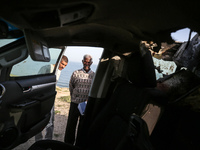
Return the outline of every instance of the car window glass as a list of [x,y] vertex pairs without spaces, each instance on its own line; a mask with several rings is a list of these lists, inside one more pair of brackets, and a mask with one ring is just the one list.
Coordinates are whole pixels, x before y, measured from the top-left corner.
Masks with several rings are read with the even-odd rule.
[[18,39],[0,39],[0,47],[2,47],[17,40]]
[[49,48],[51,58],[50,62],[45,62],[33,61],[30,56],[28,58],[21,62],[13,66],[13,67],[10,74],[11,77],[22,76],[36,75],[40,74],[44,74],[53,73],[55,66],[57,60],[60,54],[61,50],[62,49]]

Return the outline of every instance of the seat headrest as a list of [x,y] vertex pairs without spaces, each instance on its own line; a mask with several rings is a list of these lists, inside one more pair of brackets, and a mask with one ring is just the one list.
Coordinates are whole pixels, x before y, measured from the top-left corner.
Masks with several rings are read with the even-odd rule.
[[152,57],[149,51],[147,50],[144,51],[146,52],[138,53],[134,53],[127,59],[125,63],[126,63],[125,75],[127,80],[136,85],[142,87],[156,87],[156,83],[155,68],[154,66]]

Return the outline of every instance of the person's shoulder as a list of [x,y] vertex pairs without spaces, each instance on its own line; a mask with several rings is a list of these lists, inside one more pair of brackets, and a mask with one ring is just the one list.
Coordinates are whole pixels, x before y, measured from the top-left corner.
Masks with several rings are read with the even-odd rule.
[[43,73],[41,74],[46,73],[50,73],[51,64],[47,64],[49,65],[42,66],[39,71],[38,73]]
[[48,64],[41,67],[42,68],[47,68],[51,67],[51,64]]
[[76,74],[82,71],[82,69],[77,69],[79,70],[76,70],[72,73],[75,74]]
[[91,70],[90,72],[91,74],[95,74],[95,72]]

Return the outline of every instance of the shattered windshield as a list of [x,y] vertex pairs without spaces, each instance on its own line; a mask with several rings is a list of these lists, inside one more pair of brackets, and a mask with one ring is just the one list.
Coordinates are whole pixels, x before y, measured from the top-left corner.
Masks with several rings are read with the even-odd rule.
[[176,41],[172,44],[170,44],[163,42],[159,45],[158,44],[153,42],[154,41],[148,41],[150,42],[145,41],[142,43],[145,43],[150,51],[152,56],[155,69],[156,78],[157,80],[164,77],[172,74],[178,71],[183,69],[192,71],[193,72],[197,75],[199,76],[199,63],[198,59],[199,53],[200,43],[200,39],[199,35],[195,32],[191,32],[190,34],[191,34],[187,41]]

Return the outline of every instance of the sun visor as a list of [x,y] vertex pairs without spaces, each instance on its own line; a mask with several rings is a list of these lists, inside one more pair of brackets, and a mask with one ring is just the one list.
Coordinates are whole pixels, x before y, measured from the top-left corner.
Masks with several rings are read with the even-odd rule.
[[36,32],[34,32],[31,30],[24,30],[25,38],[27,44],[28,50],[30,55],[33,60],[38,61],[49,62],[50,60],[50,56],[49,49],[46,43],[43,38],[39,36]]

